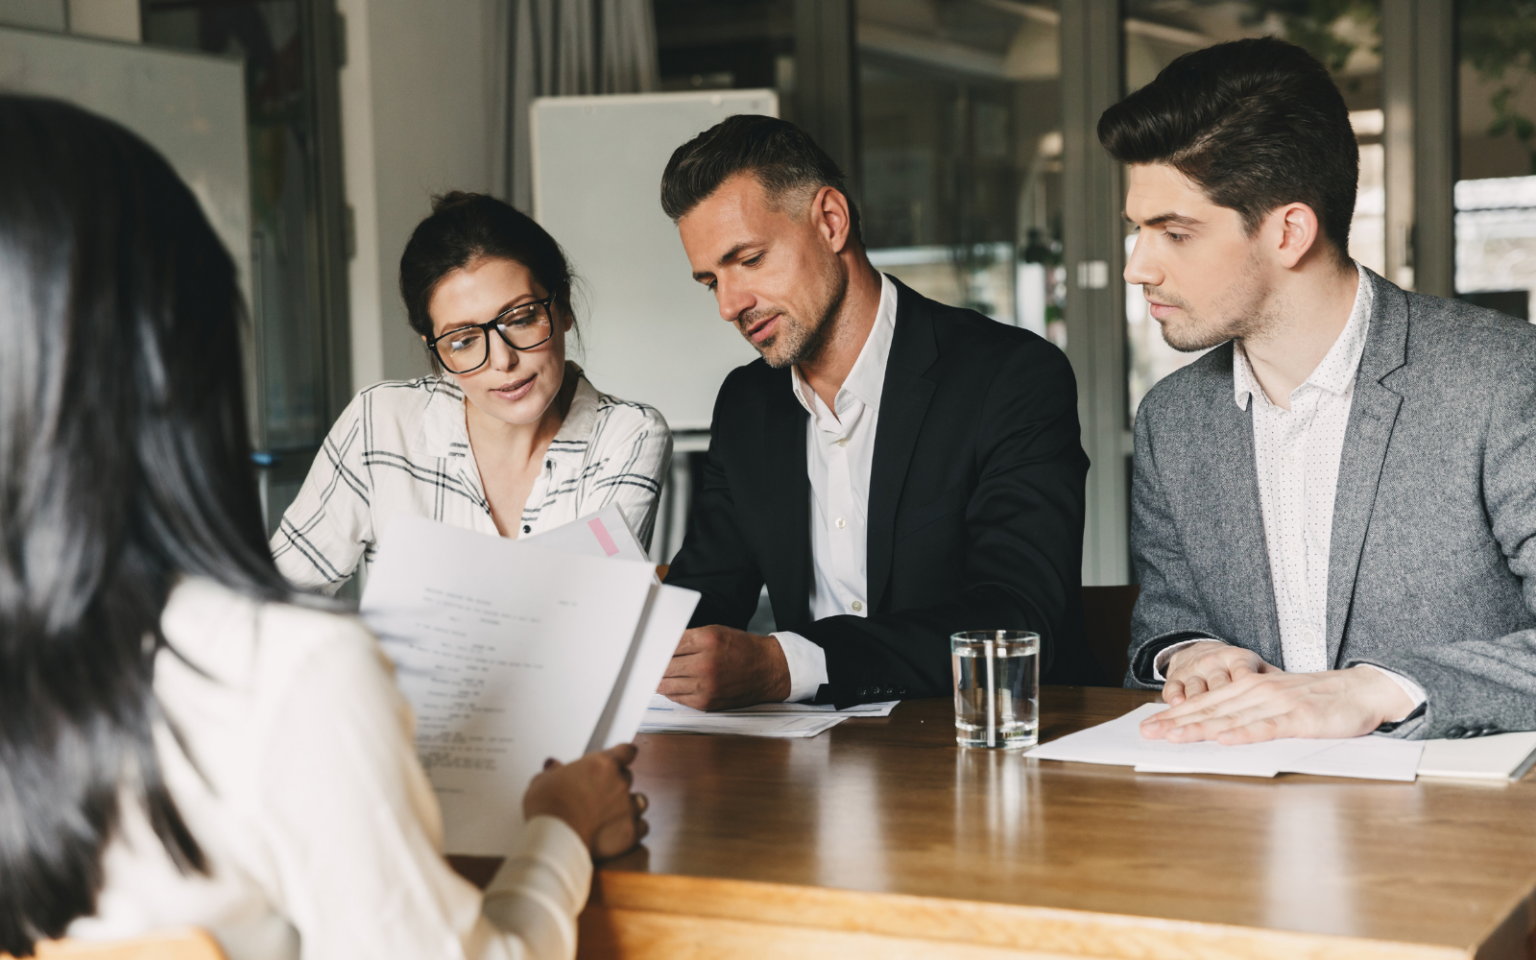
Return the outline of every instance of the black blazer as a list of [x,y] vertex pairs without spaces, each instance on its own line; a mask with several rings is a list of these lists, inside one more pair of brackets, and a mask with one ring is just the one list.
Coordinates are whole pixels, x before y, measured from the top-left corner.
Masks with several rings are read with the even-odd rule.
[[965,629],[1030,629],[1042,635],[1042,682],[1091,684],[1101,676],[1083,640],[1080,585],[1087,458],[1080,445],[1075,379],[1063,352],[1035,334],[929,300],[897,282],[898,306],[879,412],[868,501],[867,617],[839,615],[811,621],[808,596],[813,580],[806,442],[808,414],[791,393],[790,369],[772,369],[761,359],[730,373],[717,396],[709,449],[696,490],[689,532],[667,580],[703,593],[691,624],[746,628],[766,582],[777,628],[795,631],[825,649],[828,678],[816,700],[842,705],[904,697],[947,696],[952,690],[949,634]]

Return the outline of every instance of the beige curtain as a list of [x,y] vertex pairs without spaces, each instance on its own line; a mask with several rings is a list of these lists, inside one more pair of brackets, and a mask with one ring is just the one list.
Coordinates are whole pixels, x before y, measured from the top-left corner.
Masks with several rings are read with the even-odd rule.
[[530,169],[529,109],[535,97],[644,92],[658,87],[657,46],[651,0],[510,0],[507,112],[507,196],[516,208],[532,213],[532,191]]

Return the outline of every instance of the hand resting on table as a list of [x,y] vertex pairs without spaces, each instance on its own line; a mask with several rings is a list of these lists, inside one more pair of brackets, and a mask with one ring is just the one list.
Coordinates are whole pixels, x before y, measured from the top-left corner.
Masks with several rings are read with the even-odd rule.
[[1165,667],[1164,699],[1171,708],[1146,719],[1140,728],[1144,738],[1183,742],[1213,740],[1225,744],[1243,744],[1288,737],[1341,738],[1366,735],[1384,723],[1401,717],[1414,708],[1410,696],[1382,671],[1366,666],[1312,673],[1289,673],[1269,664],[1250,651],[1215,641],[1204,641],[1176,650]]

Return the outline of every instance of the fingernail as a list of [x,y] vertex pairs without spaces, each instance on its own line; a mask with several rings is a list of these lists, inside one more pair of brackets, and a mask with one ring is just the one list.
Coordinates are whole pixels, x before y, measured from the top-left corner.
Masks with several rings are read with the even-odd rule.
[[543,766],[543,770],[548,770],[555,766],[557,762],[554,758],[547,758]]

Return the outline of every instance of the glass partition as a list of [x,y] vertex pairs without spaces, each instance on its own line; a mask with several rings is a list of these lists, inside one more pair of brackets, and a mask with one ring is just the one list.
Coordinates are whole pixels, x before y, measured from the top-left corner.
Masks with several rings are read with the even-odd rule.
[[1054,3],[994,2],[990,0],[860,0],[857,10],[864,231],[871,262],[934,300],[975,309],[1000,321],[1029,328],[1064,346],[1065,271],[1062,265],[1061,100],[1059,77],[1059,16]]
[[1454,191],[1456,243],[1455,286],[1459,297],[1525,320],[1533,319],[1532,300],[1536,290],[1536,81],[1536,3],[1505,0],[1463,0],[1457,4],[1459,88],[1458,95],[1459,133],[1457,156],[1459,175]]
[[252,309],[257,348],[258,459],[264,507],[273,526],[294,497],[315,452],[350,391],[344,331],[347,327],[344,248],[338,148],[339,123],[321,111],[322,88],[334,89],[334,65],[315,32],[319,0],[267,0],[233,3],[218,0],[141,0],[144,43],[241,57],[245,65],[252,238]]

